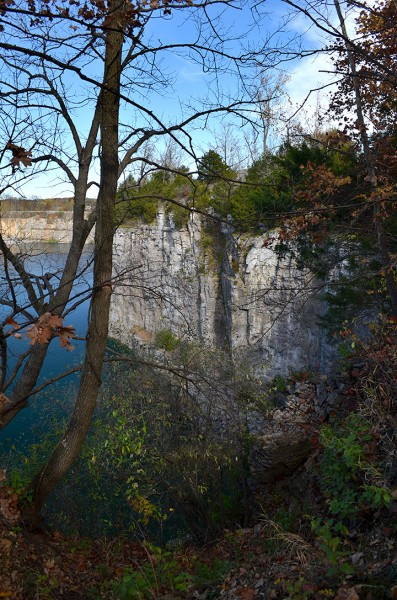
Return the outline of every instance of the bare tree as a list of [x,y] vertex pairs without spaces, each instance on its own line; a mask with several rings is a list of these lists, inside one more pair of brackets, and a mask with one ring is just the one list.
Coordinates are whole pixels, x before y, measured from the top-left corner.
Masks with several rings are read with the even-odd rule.
[[266,73],[260,76],[257,90],[255,95],[259,108],[260,129],[262,136],[262,150],[264,158],[270,152],[269,143],[271,132],[276,132],[281,127],[280,122],[286,119],[285,110],[285,98],[287,97],[285,86],[289,78],[286,73],[280,72],[274,74]]
[[[251,65],[246,56],[226,51],[219,26],[223,9],[230,3],[225,1],[220,11],[213,0],[202,2],[153,2],[149,5],[109,0],[108,4],[71,2],[60,9],[55,2],[39,2],[22,7],[11,1],[0,6],[0,34],[2,91],[0,95],[2,115],[7,125],[4,147],[11,151],[12,177],[16,173],[24,178],[30,164],[43,168],[60,170],[73,189],[73,235],[64,270],[56,287],[41,293],[40,286],[2,235],[0,240],[5,272],[11,264],[28,300],[28,310],[11,291],[11,303],[7,301],[7,315],[2,324],[2,347],[3,373],[7,372],[7,338],[16,318],[21,329],[36,321],[39,333],[27,352],[18,361],[10,378],[3,377],[3,395],[0,408],[0,423],[3,428],[29,403],[29,397],[35,392],[50,340],[61,332],[62,319],[71,296],[83,249],[89,234],[95,224],[94,276],[86,344],[86,354],[79,388],[71,421],[49,460],[32,484],[34,500],[30,516],[35,522],[48,495],[76,458],[87,435],[101,382],[101,373],[108,330],[109,307],[112,288],[112,246],[114,230],[114,212],[118,179],[131,165],[148,159],[144,149],[149,140],[168,137],[192,160],[195,154],[191,128],[197,123],[204,123],[212,116],[227,111],[244,116],[248,105],[243,88],[235,98],[226,100],[220,95],[219,101],[201,99],[195,108],[191,103],[184,107],[178,120],[165,119],[150,108],[149,94],[154,90],[170,90],[172,76],[161,67],[160,56],[165,53],[179,53],[210,73],[213,79],[221,74],[224,63],[229,75],[232,65],[238,70]],[[167,20],[184,10],[197,25],[192,31],[192,41],[164,43],[150,39],[150,29],[159,25],[166,28]],[[99,190],[95,208],[88,213],[87,193],[95,187]],[[39,332],[45,322],[46,337]],[[11,381],[15,383],[12,391],[7,391]],[[99,176],[94,174],[99,164]]]

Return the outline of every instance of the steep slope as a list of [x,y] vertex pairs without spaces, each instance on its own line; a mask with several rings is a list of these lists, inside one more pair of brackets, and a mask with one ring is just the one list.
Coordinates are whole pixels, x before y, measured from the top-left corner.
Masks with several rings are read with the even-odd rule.
[[176,229],[172,216],[160,207],[156,221],[150,225],[138,224],[133,227],[120,229],[115,236],[115,284],[111,312],[111,334],[128,345],[135,340],[152,343],[158,331],[167,330],[180,339],[194,339],[211,347],[228,351],[240,361],[247,361],[259,374],[268,378],[275,374],[304,368],[326,370],[334,354],[317,322],[317,315],[324,309],[320,297],[323,287],[308,271],[299,270],[290,256],[278,257],[269,233],[259,237],[237,236],[226,224],[206,222],[202,217],[192,214],[186,228]]

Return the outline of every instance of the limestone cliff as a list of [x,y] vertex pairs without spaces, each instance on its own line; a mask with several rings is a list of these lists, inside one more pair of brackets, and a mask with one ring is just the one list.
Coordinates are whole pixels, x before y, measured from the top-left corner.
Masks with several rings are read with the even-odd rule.
[[[43,242],[70,243],[72,239],[72,212],[59,210],[37,211],[25,211],[17,210],[15,211],[6,211],[1,216],[1,230],[4,238],[10,242]],[[91,233],[88,239],[89,244],[93,241],[93,233]]]
[[298,270],[291,257],[280,258],[274,251],[272,242],[268,234],[259,237],[235,236],[229,227],[221,224],[205,223],[202,217],[193,214],[185,228],[175,228],[172,215],[160,207],[157,219],[153,224],[120,229],[115,236],[114,254],[115,284],[111,310],[111,335],[128,344],[134,339],[150,343],[157,332],[166,328],[179,338],[198,340],[212,347],[229,351],[236,360],[249,362],[257,373],[267,378],[279,373],[308,368],[325,370],[332,354],[324,333],[317,325],[316,317],[324,307],[317,296],[318,284],[310,273]]

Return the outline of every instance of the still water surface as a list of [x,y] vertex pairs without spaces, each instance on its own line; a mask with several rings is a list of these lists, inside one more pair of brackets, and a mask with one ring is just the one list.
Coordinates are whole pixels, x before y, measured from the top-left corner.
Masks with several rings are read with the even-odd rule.
[[[78,384],[79,374],[73,374],[59,381],[31,398],[29,407],[23,409],[7,427],[0,434],[0,453],[4,455],[11,446],[17,443],[19,448],[36,441],[38,425],[51,416],[61,413],[63,417],[69,412]],[[74,327],[78,336],[83,337],[86,333],[89,302],[89,291],[92,284],[92,247],[87,247],[81,259],[78,276],[67,309],[71,311],[65,318],[64,323]],[[63,268],[69,248],[69,244],[34,244],[22,249],[25,256],[24,265],[26,270],[33,275],[53,274],[51,282],[55,286]],[[73,340],[74,351],[68,352],[60,346],[58,338],[51,341],[42,371],[39,378],[38,385],[81,363],[84,353],[84,341]],[[15,364],[19,354],[27,349],[29,340],[22,335],[22,339],[9,338],[10,355],[8,369],[9,373]],[[23,288],[17,285],[16,290],[19,301],[26,305],[28,304]],[[9,308],[0,306],[0,319],[3,320],[9,313]],[[4,274],[0,268],[1,285],[5,287]]]
[[[78,386],[79,372],[58,381],[30,399],[30,405],[21,411],[0,434],[0,468],[7,468],[8,473],[22,473],[28,482],[48,457],[52,446],[59,437],[59,428],[63,427],[71,411]],[[134,511],[114,486],[114,482],[107,479],[106,473],[97,480],[93,488],[86,462],[80,460],[71,470],[52,495],[46,505],[44,515],[51,526],[68,532],[77,531],[84,535],[113,534],[119,531],[129,531],[134,518]],[[78,336],[86,336],[90,291],[92,284],[92,248],[87,248],[81,259],[79,274],[67,310],[71,310],[63,322],[74,327]],[[26,253],[25,269],[35,276],[47,273],[55,273],[53,280],[61,274],[69,246],[64,244],[36,245]],[[50,344],[38,385],[81,363],[84,356],[84,341],[73,340],[74,350],[70,353],[61,347],[56,337]],[[121,378],[118,367],[109,367],[104,374],[104,394],[117,394],[133,368],[124,366]],[[157,541],[172,537],[182,528],[182,521],[175,516],[175,525],[167,524],[165,530],[162,524],[147,529]],[[19,354],[28,348],[29,339],[9,338],[9,347],[12,353],[9,365],[10,372]],[[0,298],[5,296],[6,283],[0,266]],[[28,305],[26,294],[21,286],[17,287],[18,297]],[[10,313],[9,307],[0,307],[0,320],[4,320]],[[167,495],[163,494],[163,503],[168,503]],[[97,427],[94,418],[93,431]]]

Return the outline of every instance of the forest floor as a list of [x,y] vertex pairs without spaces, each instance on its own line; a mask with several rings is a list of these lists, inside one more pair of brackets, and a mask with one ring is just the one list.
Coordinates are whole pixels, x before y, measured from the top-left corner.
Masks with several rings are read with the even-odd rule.
[[[17,495],[4,485],[0,490],[0,597],[16,600],[91,599],[137,600],[147,598],[168,600],[181,598],[203,600],[218,598],[226,600],[280,599],[303,600],[327,598],[337,600],[371,600],[397,597],[397,525],[394,509],[383,508],[362,514],[355,524],[338,536],[324,530],[315,534],[308,527],[307,515],[289,513],[287,500],[292,488],[286,479],[263,504],[262,512],[253,528],[229,530],[215,543],[201,548],[191,544],[170,550],[122,539],[89,539],[65,536],[57,532],[33,533],[25,529],[20,519]],[[307,473],[304,468],[295,478],[294,487],[297,477],[306,481]],[[265,515],[273,513],[273,519]]]
[[394,345],[380,343],[358,371],[353,372],[353,386],[347,390],[341,409],[324,423],[319,423],[312,451],[305,463],[287,476],[273,483],[252,499],[252,518],[250,528],[229,527],[214,543],[203,546],[182,542],[161,548],[144,541],[135,542],[122,536],[113,539],[70,536],[55,531],[31,532],[24,526],[19,509],[20,497],[6,482],[5,472],[0,470],[0,597],[15,600],[102,600],[169,600],[183,598],[194,600],[279,600],[397,600],[397,404],[395,398],[397,386],[397,356]]

